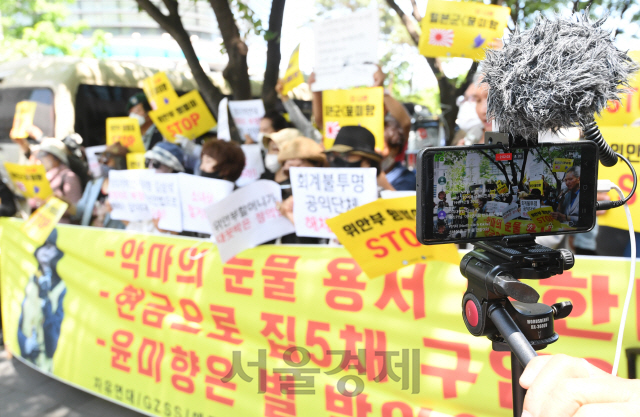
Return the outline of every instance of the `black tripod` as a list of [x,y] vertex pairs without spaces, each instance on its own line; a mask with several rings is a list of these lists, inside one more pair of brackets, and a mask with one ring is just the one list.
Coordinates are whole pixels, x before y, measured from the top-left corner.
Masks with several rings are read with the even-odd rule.
[[[525,392],[518,383],[524,368],[533,357],[538,356],[535,352],[558,340],[558,335],[554,331],[553,320],[567,317],[573,308],[571,302],[567,301],[548,306],[537,302],[540,295],[532,288],[517,279],[546,279],[573,267],[574,261],[573,253],[565,249],[555,250],[536,244],[532,236],[510,236],[496,242],[478,242],[474,244],[474,249],[463,257],[460,267],[461,272],[468,280],[468,286],[462,302],[463,318],[469,332],[475,336],[487,336],[492,342],[492,348],[496,351],[511,351],[513,410],[514,417],[521,417]],[[510,302],[509,297],[515,300]]]

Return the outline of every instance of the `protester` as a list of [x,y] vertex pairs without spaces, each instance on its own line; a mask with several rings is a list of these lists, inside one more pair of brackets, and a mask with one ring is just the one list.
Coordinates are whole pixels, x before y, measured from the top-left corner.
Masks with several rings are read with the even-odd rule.
[[[484,142],[484,136],[486,116],[486,97],[483,96],[488,92],[486,85],[480,85],[482,78],[482,74],[476,73],[472,81],[467,88],[458,105],[459,108],[456,123],[460,130],[458,134],[459,139],[454,142],[456,145],[467,146]],[[485,119],[481,119],[480,114],[478,110],[482,111]],[[478,107],[482,97],[483,103]],[[491,131],[491,126],[487,129]]]
[[202,148],[200,168],[200,175],[204,177],[225,180],[235,182],[241,175],[245,165],[245,156],[241,147],[237,144],[233,142],[229,142],[216,139],[210,139],[205,142]]
[[289,127],[287,120],[278,112],[274,110],[266,113],[261,119],[259,127],[259,135],[257,141],[254,141],[249,135],[245,135],[245,144],[249,144],[260,143],[264,135],[272,133],[277,132],[286,128]]
[[567,171],[563,180],[567,186],[567,191],[561,200],[557,210],[551,213],[552,217],[560,222],[573,224],[578,222],[579,212],[580,173],[580,167],[570,167]]
[[163,137],[153,123],[148,113],[152,109],[144,93],[140,92],[130,97],[126,106],[126,111],[129,112],[129,117],[136,119],[140,127],[143,143],[146,150],[150,150],[159,142],[163,141]]
[[406,168],[402,162],[405,148],[407,141],[400,124],[394,117],[389,115],[385,119],[385,149],[386,155],[382,161],[382,168],[386,175],[388,182],[397,190],[412,191],[416,191],[416,173]]
[[322,143],[323,138],[322,133],[315,128],[312,123],[302,112],[295,102],[296,101],[290,99],[288,95],[284,95],[282,94],[284,82],[279,78],[275,88],[276,92],[289,116],[290,119],[295,128],[301,132],[300,136],[302,136],[314,139],[318,143]]
[[180,146],[167,142],[158,142],[153,148],[145,153],[146,162],[145,163],[148,168],[154,169],[156,173],[170,173],[185,172],[184,164],[184,155]]
[[269,133],[264,135],[263,140],[263,145],[266,150],[266,154],[264,159],[265,171],[261,176],[260,179],[268,179],[280,183],[288,179],[288,175],[284,171],[282,164],[278,160],[278,156],[280,149],[286,143],[298,137],[303,136],[299,130],[294,128],[287,128],[277,132]]

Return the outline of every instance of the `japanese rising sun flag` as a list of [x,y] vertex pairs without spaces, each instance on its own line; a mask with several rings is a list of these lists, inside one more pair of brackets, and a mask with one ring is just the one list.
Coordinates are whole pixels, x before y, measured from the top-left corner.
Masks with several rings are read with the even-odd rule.
[[449,29],[430,29],[429,44],[435,46],[440,46],[451,47],[453,43],[454,31]]

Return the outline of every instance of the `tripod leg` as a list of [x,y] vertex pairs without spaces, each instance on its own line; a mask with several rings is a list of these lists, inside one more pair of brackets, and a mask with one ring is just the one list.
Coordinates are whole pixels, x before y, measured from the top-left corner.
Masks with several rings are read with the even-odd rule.
[[503,338],[511,350],[515,355],[523,366],[526,366],[530,360],[537,356],[535,351],[524,335],[502,305],[497,303],[490,306],[488,315]]
[[527,391],[519,385],[519,380],[524,370],[524,368],[518,359],[512,351],[511,356],[511,364],[512,386],[513,412],[513,417],[521,417],[523,409],[523,404],[525,396]]

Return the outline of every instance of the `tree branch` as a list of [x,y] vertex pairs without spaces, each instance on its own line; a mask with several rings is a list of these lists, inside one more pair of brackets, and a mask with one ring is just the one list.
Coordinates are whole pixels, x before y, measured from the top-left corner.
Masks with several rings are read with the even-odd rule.
[[397,4],[394,0],[386,0],[387,4],[397,13],[410,35],[415,45],[418,45],[420,36],[419,31],[416,27],[414,23],[404,12]]
[[413,16],[419,23],[422,19],[422,17],[419,10],[417,5],[416,0],[411,0],[411,2],[413,10]]
[[281,33],[285,0],[272,0],[272,4],[269,22],[269,35],[273,37],[268,40],[267,56],[267,60],[262,91],[262,97],[266,111],[274,110],[277,100],[277,96],[275,88],[278,78],[281,59],[280,45]]

